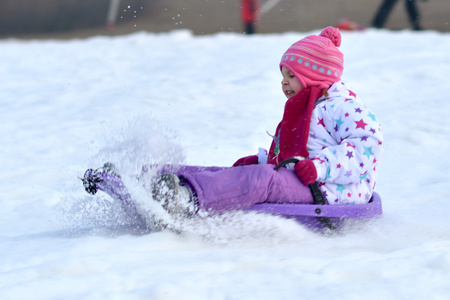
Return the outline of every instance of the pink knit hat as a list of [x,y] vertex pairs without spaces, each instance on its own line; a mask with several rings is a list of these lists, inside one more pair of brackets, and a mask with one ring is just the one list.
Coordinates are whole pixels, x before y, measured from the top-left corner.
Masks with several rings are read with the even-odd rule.
[[300,81],[304,88],[315,86],[322,88],[327,88],[336,82],[340,80],[343,70],[343,55],[338,49],[341,43],[341,36],[337,28],[327,27],[321,32],[319,36],[315,35],[310,35],[295,43],[283,54],[280,64],[280,70],[282,66],[287,67]]

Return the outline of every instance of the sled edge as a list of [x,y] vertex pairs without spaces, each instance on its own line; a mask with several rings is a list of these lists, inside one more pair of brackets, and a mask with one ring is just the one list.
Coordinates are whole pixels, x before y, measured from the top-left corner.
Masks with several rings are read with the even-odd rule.
[[277,215],[294,216],[319,217],[362,219],[368,219],[383,215],[381,197],[375,192],[374,192],[370,201],[366,204],[357,204],[353,205],[339,204],[326,205],[304,204],[277,204],[267,203],[255,204],[246,210],[268,213]]

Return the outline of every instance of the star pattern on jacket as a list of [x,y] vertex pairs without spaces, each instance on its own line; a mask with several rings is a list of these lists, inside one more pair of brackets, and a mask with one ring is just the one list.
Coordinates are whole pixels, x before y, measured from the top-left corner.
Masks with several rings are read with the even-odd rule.
[[308,144],[310,155],[318,170],[320,186],[329,203],[355,204],[368,202],[371,197],[376,180],[379,157],[383,153],[384,145],[380,125],[374,113],[365,106],[358,98],[355,93],[348,89],[345,83],[341,81],[336,83],[328,90],[329,94],[327,98],[319,99],[313,113]]

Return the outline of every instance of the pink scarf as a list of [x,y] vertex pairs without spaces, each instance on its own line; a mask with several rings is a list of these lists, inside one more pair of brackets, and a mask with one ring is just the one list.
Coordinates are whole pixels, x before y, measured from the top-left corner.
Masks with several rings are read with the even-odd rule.
[[277,127],[274,139],[269,150],[268,163],[276,165],[285,159],[299,156],[304,157],[308,157],[309,153],[307,149],[307,143],[309,134],[311,118],[315,103],[323,94],[322,88],[312,87],[311,88],[303,89],[296,95],[287,100],[284,111],[283,118]]

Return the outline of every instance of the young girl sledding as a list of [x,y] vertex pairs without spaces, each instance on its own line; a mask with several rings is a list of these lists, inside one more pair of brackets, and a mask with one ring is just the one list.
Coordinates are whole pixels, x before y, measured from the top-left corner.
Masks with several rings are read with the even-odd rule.
[[[337,29],[328,27],[318,35],[310,35],[295,43],[282,55],[280,65],[282,90],[287,99],[282,120],[276,128],[269,151],[262,151],[258,154],[241,158],[231,167],[207,167],[185,166],[178,167],[164,166],[152,185],[152,195],[174,218],[188,218],[197,214],[212,215],[233,210],[244,209],[258,203],[273,203],[312,204],[314,200],[309,186],[317,182],[327,204],[367,204],[372,196],[377,176],[377,166],[384,147],[380,124],[375,116],[347,86],[341,79],[343,68],[343,55],[338,48],[341,42],[341,35]],[[283,160],[295,158],[294,163],[284,165]],[[90,186],[85,174],[85,186],[87,190]],[[275,167],[281,163],[283,167]]]

